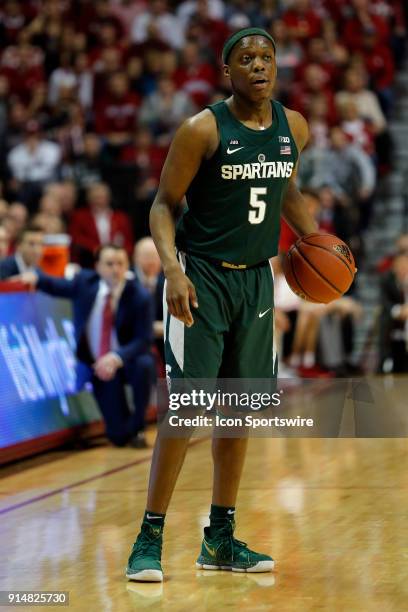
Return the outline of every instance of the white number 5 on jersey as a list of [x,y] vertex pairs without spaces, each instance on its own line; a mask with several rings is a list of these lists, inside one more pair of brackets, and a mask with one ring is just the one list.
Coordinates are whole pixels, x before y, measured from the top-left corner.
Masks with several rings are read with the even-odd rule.
[[250,187],[250,203],[251,210],[249,210],[248,219],[251,224],[257,224],[261,223],[264,219],[266,210],[266,202],[263,200],[257,198],[261,195],[266,195],[267,191],[267,187]]

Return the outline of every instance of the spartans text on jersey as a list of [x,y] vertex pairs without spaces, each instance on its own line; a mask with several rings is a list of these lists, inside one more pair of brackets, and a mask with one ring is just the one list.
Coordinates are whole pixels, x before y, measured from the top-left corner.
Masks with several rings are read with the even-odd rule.
[[247,180],[267,178],[287,178],[291,177],[293,171],[294,163],[290,162],[273,161],[269,162],[257,163],[259,162],[241,164],[225,165],[221,165],[221,177],[226,180]]

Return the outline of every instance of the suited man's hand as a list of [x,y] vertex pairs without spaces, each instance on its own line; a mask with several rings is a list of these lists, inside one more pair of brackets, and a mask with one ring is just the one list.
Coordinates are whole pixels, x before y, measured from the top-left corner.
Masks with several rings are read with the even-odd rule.
[[115,376],[117,371],[123,364],[122,360],[116,353],[110,352],[99,358],[94,364],[93,368],[96,375],[100,380],[104,381],[108,381],[112,380]]
[[8,280],[12,281],[21,282],[29,285],[34,288],[35,288],[38,282],[38,274],[32,271],[28,271],[23,273],[22,274],[11,277]]

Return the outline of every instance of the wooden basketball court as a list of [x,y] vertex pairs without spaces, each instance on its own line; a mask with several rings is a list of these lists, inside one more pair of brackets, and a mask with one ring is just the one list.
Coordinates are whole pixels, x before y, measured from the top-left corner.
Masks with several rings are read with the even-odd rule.
[[[4,469],[0,487],[0,590],[62,590],[70,592],[70,609],[82,611],[126,611],[146,609],[171,611],[231,609],[293,611],[400,611],[406,609],[408,596],[407,443],[405,439],[262,439],[251,439],[237,510],[237,536],[259,550],[271,553],[276,560],[276,572],[267,574],[241,574],[196,570],[195,562],[209,511],[212,469],[209,440],[193,440],[168,515],[163,564],[166,578],[163,584],[128,583],[124,576],[124,568],[143,513],[151,449],[140,451],[102,446],[79,452],[55,452]],[[154,429],[149,432],[150,443],[154,437]]]

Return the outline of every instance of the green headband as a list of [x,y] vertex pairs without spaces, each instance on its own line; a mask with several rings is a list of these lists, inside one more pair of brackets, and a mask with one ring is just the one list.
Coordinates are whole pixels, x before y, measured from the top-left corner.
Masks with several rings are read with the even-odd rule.
[[276,47],[275,42],[273,38],[268,32],[261,28],[253,27],[242,29],[236,32],[227,39],[223,47],[222,54],[222,59],[224,64],[226,64],[229,56],[233,48],[239,40],[243,38],[248,36],[252,36],[256,35],[265,37],[272,42],[275,51],[276,53]]

